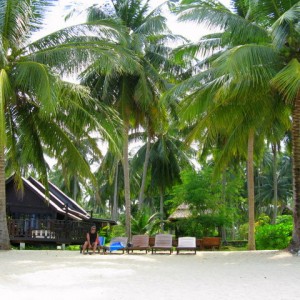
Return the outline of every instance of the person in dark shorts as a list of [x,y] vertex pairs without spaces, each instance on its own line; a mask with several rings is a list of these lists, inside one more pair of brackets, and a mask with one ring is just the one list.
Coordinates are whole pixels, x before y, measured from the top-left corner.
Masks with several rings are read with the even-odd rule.
[[99,239],[98,234],[96,230],[96,226],[94,225],[93,225],[90,230],[86,235],[86,240],[83,246],[82,253],[85,254],[85,250],[88,249],[92,249],[93,251],[93,253],[94,255],[97,248],[98,242],[99,244]]

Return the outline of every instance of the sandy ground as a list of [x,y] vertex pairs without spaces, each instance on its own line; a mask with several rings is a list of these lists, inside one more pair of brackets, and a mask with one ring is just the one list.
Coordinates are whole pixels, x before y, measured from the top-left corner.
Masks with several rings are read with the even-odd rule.
[[135,300],[172,299],[201,299],[205,300],[216,299],[242,300],[247,299],[273,300],[282,299],[296,300],[300,298],[300,257],[292,255],[286,252],[274,251],[240,252],[200,252],[195,255],[140,255],[119,255],[115,254],[101,255],[81,255],[77,252],[71,251],[26,251],[13,250],[8,252],[0,250],[0,299],[64,299],[68,298],[73,300],[80,299]]

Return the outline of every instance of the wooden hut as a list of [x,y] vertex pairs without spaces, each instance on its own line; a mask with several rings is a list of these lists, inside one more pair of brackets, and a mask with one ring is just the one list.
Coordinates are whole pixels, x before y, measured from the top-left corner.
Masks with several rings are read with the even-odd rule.
[[23,191],[16,188],[13,176],[6,181],[6,201],[8,221],[8,226],[11,243],[39,243],[74,244],[81,244],[85,238],[85,233],[92,224],[96,224],[98,229],[107,225],[116,225],[115,221],[107,219],[98,219],[92,218],[90,214],[53,184],[49,181],[49,191],[47,194],[45,187],[38,181],[30,176],[28,179],[22,178],[23,184]]
[[189,205],[188,205],[184,203],[180,205],[176,208],[176,209],[168,218],[168,220],[173,222],[182,219],[186,219],[192,216],[192,214],[190,210]]

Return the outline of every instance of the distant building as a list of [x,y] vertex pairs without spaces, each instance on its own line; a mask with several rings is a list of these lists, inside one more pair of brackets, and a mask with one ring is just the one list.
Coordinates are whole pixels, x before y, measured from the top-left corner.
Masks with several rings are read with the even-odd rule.
[[94,218],[78,204],[60,190],[53,184],[49,181],[49,191],[47,194],[45,187],[38,181],[30,176],[28,179],[22,178],[23,184],[23,191],[16,188],[13,176],[6,181],[6,200],[8,221],[8,225],[11,243],[18,243],[22,242],[31,243],[45,243],[70,244],[81,244],[85,238],[85,233],[92,224],[96,224],[98,229],[107,225],[116,225],[115,221],[107,219],[98,219]]

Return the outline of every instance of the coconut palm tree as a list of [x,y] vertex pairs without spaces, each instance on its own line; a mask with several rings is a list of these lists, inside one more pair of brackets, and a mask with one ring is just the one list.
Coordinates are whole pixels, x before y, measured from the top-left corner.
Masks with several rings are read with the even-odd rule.
[[[180,20],[192,20],[200,23],[205,22],[209,27],[217,26],[225,32],[203,37],[197,45],[193,45],[188,49],[188,53],[196,53],[200,51],[205,54],[210,51],[215,51],[212,55],[198,64],[198,68],[202,68],[202,72],[190,79],[184,84],[177,88],[178,93],[189,87],[191,90],[185,114],[191,114],[192,108],[196,109],[194,115],[206,110],[212,99],[220,106],[237,104],[233,109],[232,114],[228,115],[228,124],[235,124],[228,139],[228,149],[232,150],[232,143],[240,130],[234,130],[242,127],[248,137],[247,141],[248,179],[249,221],[249,249],[254,249],[254,191],[253,168],[253,153],[255,136],[261,136],[262,124],[268,124],[274,117],[283,119],[286,114],[286,108],[281,115],[276,114],[273,107],[275,103],[272,98],[272,90],[269,83],[279,69],[279,53],[269,46],[272,40],[267,28],[261,26],[252,13],[254,5],[258,5],[258,1],[233,1],[234,11],[231,11],[218,2],[204,1],[182,1]],[[241,118],[235,118],[236,110],[242,113]],[[232,127],[223,122],[222,129]],[[203,126],[199,125],[195,127],[194,133]],[[202,119],[207,117],[202,115],[199,124],[203,124]],[[264,115],[260,112],[266,109]],[[265,118],[268,114],[271,118]],[[289,123],[285,119],[284,124]],[[241,109],[241,104],[245,105]],[[208,116],[212,116],[211,112]]]
[[112,0],[109,7],[94,6],[90,9],[88,19],[90,23],[97,20],[112,20],[118,24],[122,24],[126,28],[127,34],[128,51],[133,52],[137,59],[137,63],[129,68],[125,72],[115,65],[111,65],[109,69],[104,69],[102,60],[96,60],[81,74],[82,83],[89,86],[92,90],[94,95],[103,101],[111,105],[118,110],[122,120],[123,150],[122,162],[123,164],[124,176],[126,216],[126,233],[130,238],[131,232],[131,211],[129,165],[128,151],[129,137],[130,130],[135,129],[146,124],[146,116],[148,111],[155,107],[157,109],[161,91],[166,90],[166,82],[161,74],[163,70],[173,67],[169,62],[167,58],[170,51],[166,44],[170,40],[174,39],[167,28],[166,23],[166,18],[162,16],[159,8],[149,11],[149,1],[133,0]]
[[[42,182],[47,186],[47,173],[48,167],[45,154],[51,157],[56,157],[60,164],[68,165],[68,172],[79,174],[83,178],[94,179],[87,161],[80,153],[74,144],[80,137],[92,140],[90,133],[96,129],[104,136],[112,141],[112,126],[106,128],[100,124],[95,116],[100,113],[107,116],[109,120],[117,120],[117,116],[112,114],[110,109],[103,110],[103,107],[92,100],[87,89],[61,80],[57,73],[62,70],[71,71],[79,67],[79,62],[85,61],[96,53],[107,57],[107,52],[111,51],[111,59],[116,63],[122,47],[118,44],[112,52],[113,43],[103,39],[104,33],[114,33],[118,36],[116,29],[106,29],[110,26],[96,25],[105,28],[100,39],[92,39],[87,43],[88,37],[78,38],[75,42],[74,37],[88,29],[89,25],[65,29],[32,42],[32,34],[41,28],[45,11],[54,1],[5,0],[0,2],[0,149],[0,249],[9,249],[9,240],[6,221],[5,168],[6,162],[9,162],[8,170],[15,173],[15,177],[20,186],[21,170],[29,166],[40,174]],[[95,115],[90,114],[95,111]]]

